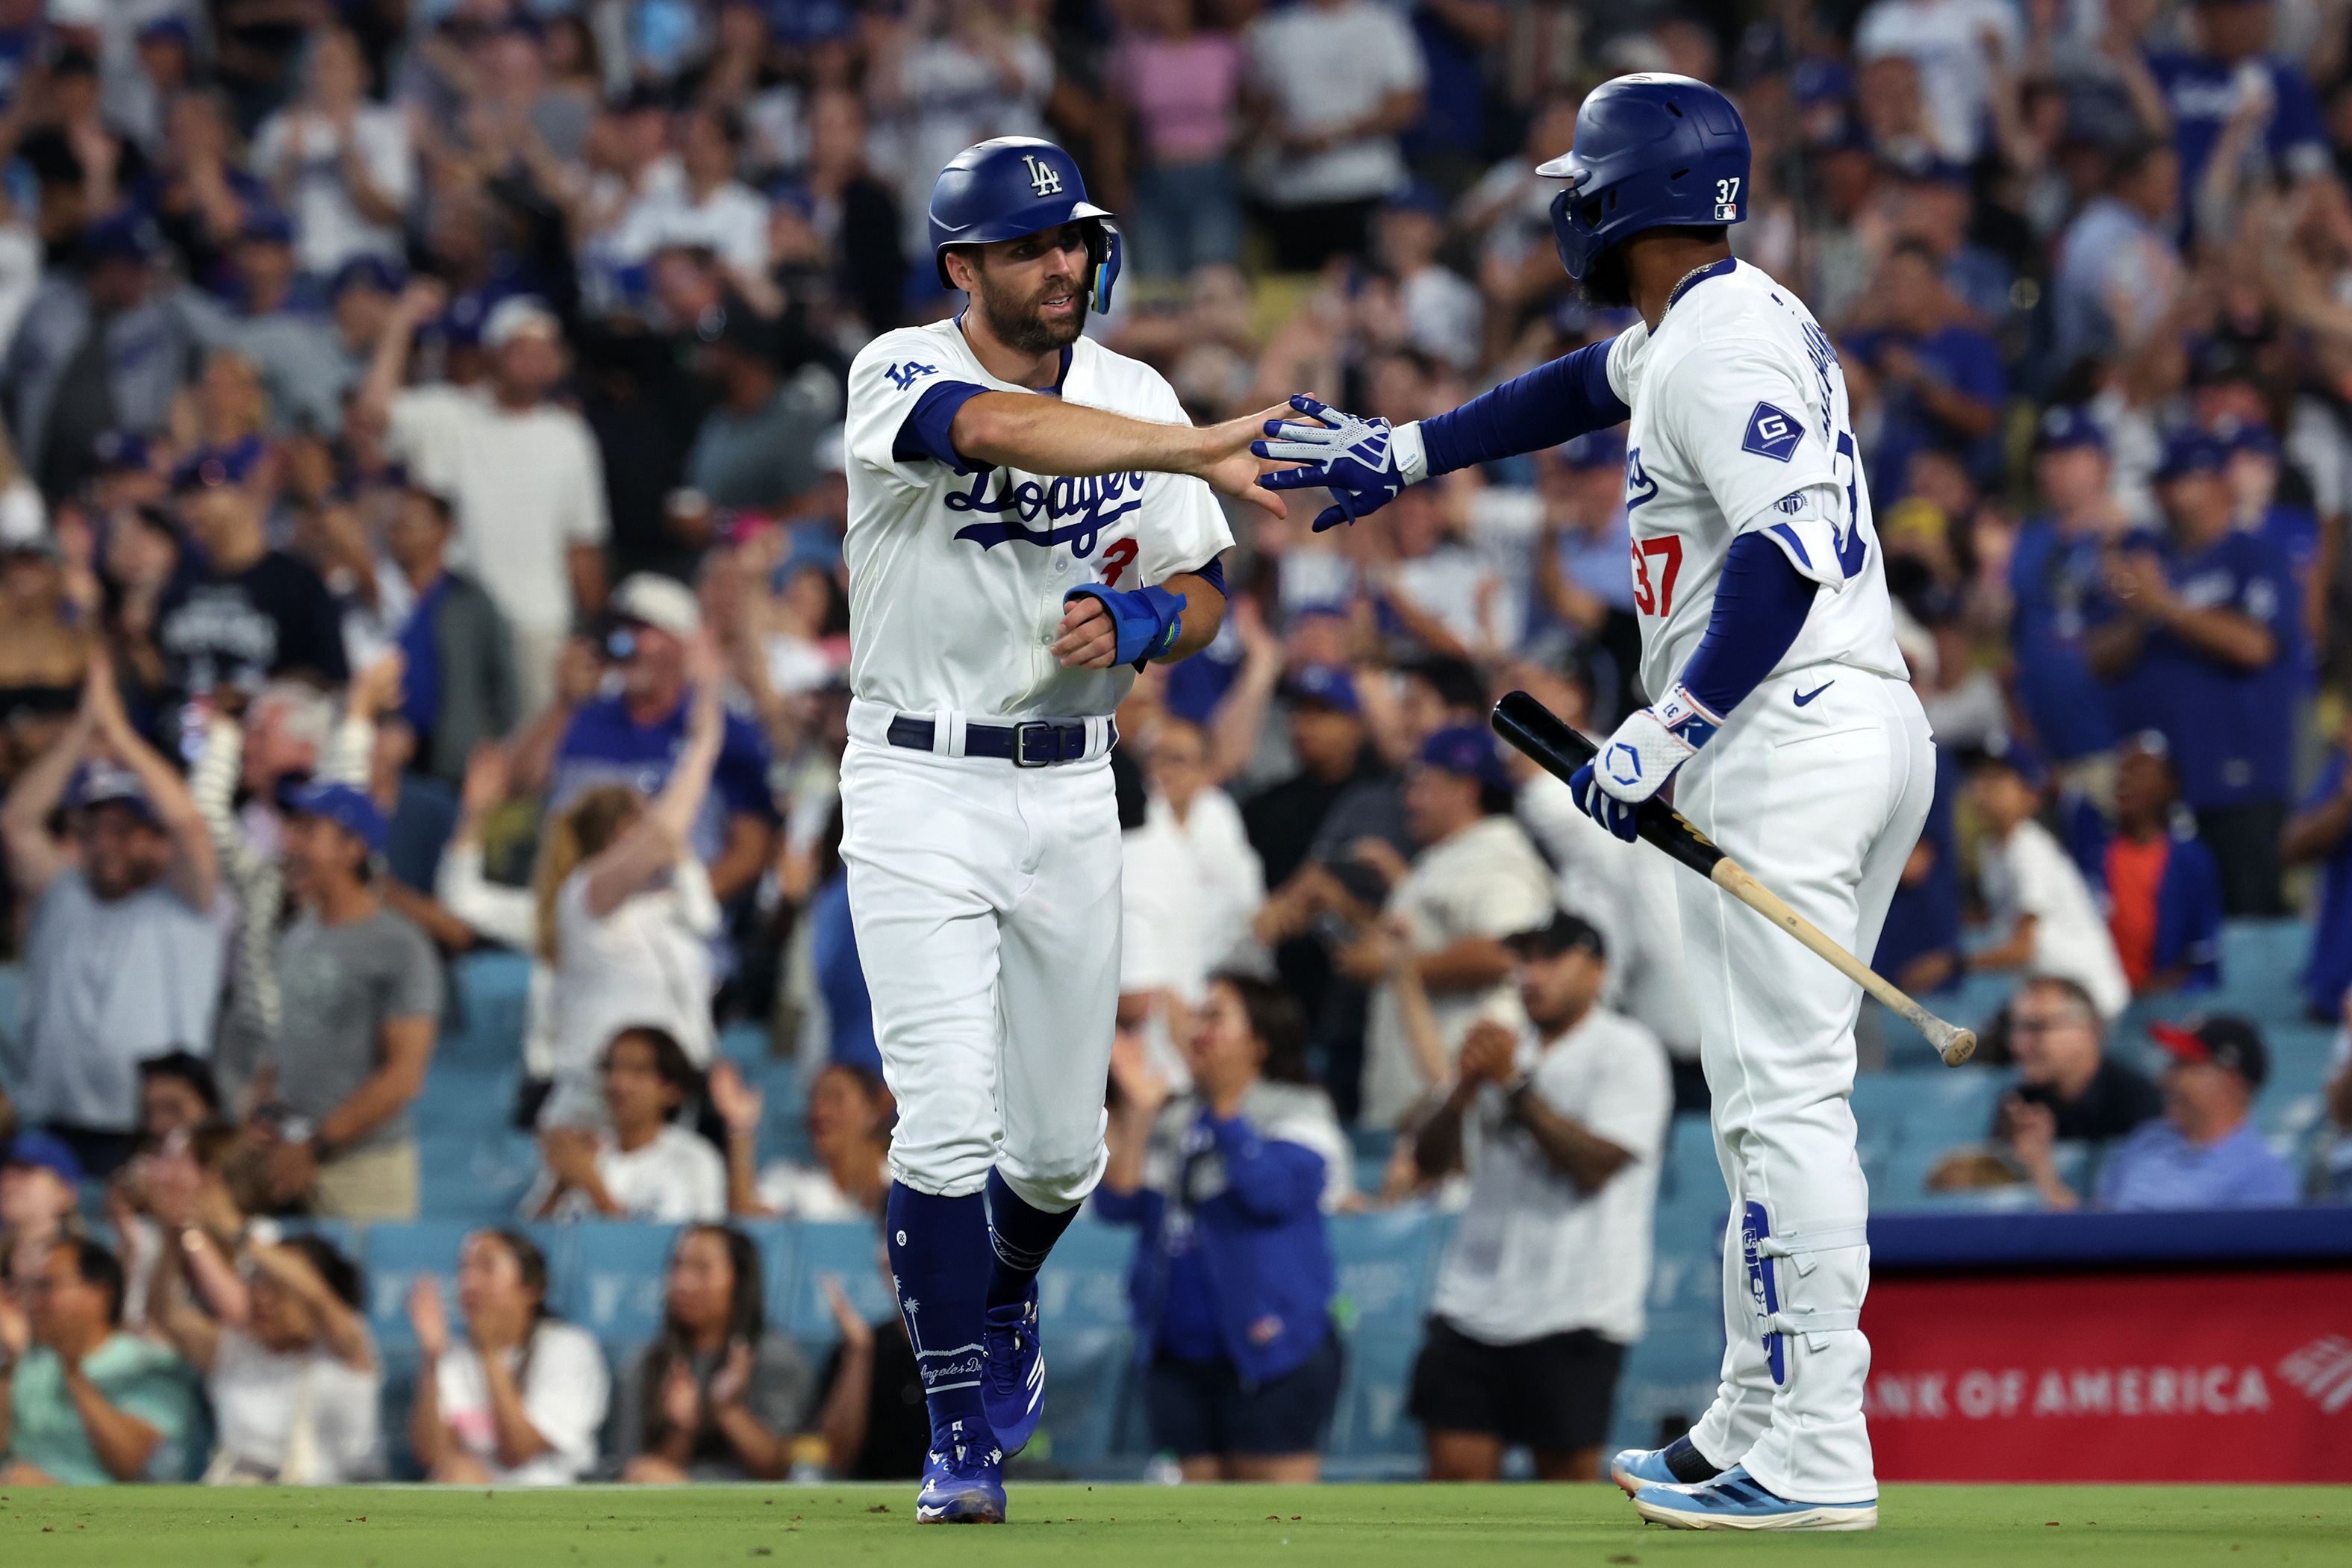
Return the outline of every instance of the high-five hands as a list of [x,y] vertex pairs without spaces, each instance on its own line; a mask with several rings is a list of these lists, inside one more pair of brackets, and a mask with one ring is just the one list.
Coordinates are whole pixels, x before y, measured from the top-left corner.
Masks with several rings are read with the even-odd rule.
[[1290,407],[1320,423],[1269,419],[1264,425],[1265,438],[1253,442],[1251,451],[1261,458],[1305,465],[1265,475],[1257,483],[1269,489],[1328,488],[1336,503],[1316,517],[1312,528],[1317,533],[1370,514],[1394,498],[1409,483],[1400,470],[1396,438],[1388,420],[1363,418],[1328,406],[1310,395],[1296,394],[1289,399]]

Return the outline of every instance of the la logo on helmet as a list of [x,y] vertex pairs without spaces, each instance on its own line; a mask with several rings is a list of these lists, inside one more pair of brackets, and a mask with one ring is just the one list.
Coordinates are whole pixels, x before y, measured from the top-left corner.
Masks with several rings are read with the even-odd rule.
[[1061,193],[1062,178],[1058,171],[1049,163],[1043,162],[1035,154],[1024,154],[1022,159],[1028,170],[1034,194],[1041,197]]

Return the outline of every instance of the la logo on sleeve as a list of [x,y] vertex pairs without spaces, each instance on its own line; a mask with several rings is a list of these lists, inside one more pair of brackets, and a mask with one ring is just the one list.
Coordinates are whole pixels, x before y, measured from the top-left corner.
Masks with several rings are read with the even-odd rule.
[[1803,427],[1799,421],[1768,402],[1759,402],[1749,415],[1741,450],[1784,463],[1788,462],[1803,438]]

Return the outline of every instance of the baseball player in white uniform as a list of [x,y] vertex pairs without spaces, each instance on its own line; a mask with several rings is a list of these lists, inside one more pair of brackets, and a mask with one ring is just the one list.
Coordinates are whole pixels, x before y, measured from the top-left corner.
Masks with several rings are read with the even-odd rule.
[[1234,543],[1212,486],[1255,500],[1254,419],[1196,432],[1161,376],[1080,336],[1090,297],[1099,309],[1117,274],[1118,234],[1063,150],[1034,139],[1000,139],[967,150],[940,177],[929,214],[941,282],[971,297],[957,319],[881,334],[852,364],[847,420],[852,704],[841,790],[851,907],[887,1083],[898,1102],[885,1232],[900,1303],[923,1375],[935,1437],[917,1512],[921,1521],[1002,1521],[1002,1462],[1037,1426],[1045,1369],[1037,1341],[1035,1271],[1105,1168],[1104,1098],[1119,975],[1121,841],[1108,758],[1117,734],[1111,716],[1145,659],[1181,659],[1214,638],[1225,612],[1220,555]]
[[[1393,429],[1294,397],[1320,424],[1271,421],[1258,454],[1314,465],[1263,480],[1269,488],[1329,485],[1339,501],[1317,526],[1349,520],[1424,477],[1630,420],[1626,478],[1648,706],[1628,716],[1573,782],[1578,804],[1620,838],[1633,839],[1633,808],[1674,779],[1675,809],[1849,951],[1870,952],[1933,795],[1932,737],[1899,654],[1841,367],[1826,335],[1789,289],[1730,254],[1724,230],[1745,217],[1749,145],[1736,109],[1716,89],[1685,77],[1636,74],[1603,84],[1583,101],[1572,152],[1538,171],[1569,182],[1551,209],[1564,265],[1595,305],[1638,308],[1642,321],[1438,417]],[[1645,1519],[1688,1528],[1853,1530],[1875,1525],[1876,1488],[1863,1407],[1869,1347],[1857,1324],[1867,1282],[1866,1194],[1850,1109],[1859,989],[1713,884],[1682,875],[1676,893],[1720,1164],[1732,1202],[1725,1260],[1727,1347],[1717,1400],[1689,1435],[1663,1449],[1621,1452],[1611,1468]]]

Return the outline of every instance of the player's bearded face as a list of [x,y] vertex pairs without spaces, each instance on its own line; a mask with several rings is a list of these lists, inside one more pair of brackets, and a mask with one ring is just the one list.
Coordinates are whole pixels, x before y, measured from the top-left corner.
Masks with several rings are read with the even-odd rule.
[[1591,265],[1585,278],[1577,281],[1575,287],[1578,297],[1588,308],[1597,309],[1624,309],[1632,307],[1632,287],[1625,246],[1621,243],[1608,247]]
[[1081,243],[1074,246],[1057,246],[1029,260],[989,257],[978,270],[976,300],[992,335],[1010,349],[1024,354],[1042,355],[1068,346],[1082,333],[1088,300],[1084,280],[1087,253]]

